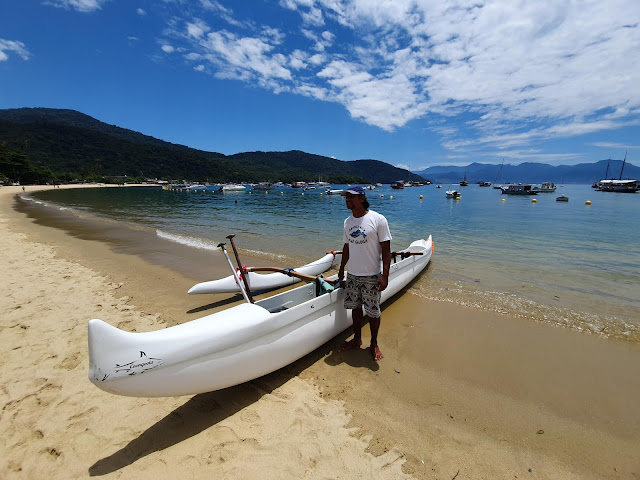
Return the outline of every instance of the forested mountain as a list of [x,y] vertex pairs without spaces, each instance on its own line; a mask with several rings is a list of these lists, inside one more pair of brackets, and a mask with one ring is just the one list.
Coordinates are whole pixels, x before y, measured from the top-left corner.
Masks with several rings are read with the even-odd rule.
[[0,175],[26,183],[49,181],[96,180],[125,175],[130,179],[156,178],[170,180],[187,180],[216,182],[301,181],[323,180],[334,183],[352,183],[391,182],[399,179],[410,180],[424,180],[420,176],[377,160],[344,161],[299,151],[279,152],[247,152],[228,156],[215,152],[206,152],[167,142],[130,130],[106,124],[78,111],[41,108],[24,108],[18,109],[0,110]]
[[[613,178],[618,179],[622,170],[623,160],[601,160],[597,162],[569,165],[553,166],[546,164],[529,162],[516,165],[506,164],[502,165],[473,163],[469,165],[460,167],[444,166],[437,166],[414,172],[436,183],[448,184],[457,183],[466,175],[468,183],[476,183],[482,181],[502,183],[530,183],[534,184],[549,181],[557,183],[570,183],[587,184],[606,178]],[[640,168],[627,162],[625,164],[622,178],[640,179]]]

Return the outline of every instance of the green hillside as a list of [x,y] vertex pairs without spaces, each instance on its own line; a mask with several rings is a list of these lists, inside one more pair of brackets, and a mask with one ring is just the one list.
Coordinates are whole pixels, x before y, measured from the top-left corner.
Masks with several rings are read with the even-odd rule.
[[411,180],[424,180],[420,176],[377,160],[343,161],[300,151],[278,152],[246,152],[228,156],[214,152],[206,152],[167,142],[130,130],[106,124],[77,111],[41,108],[33,109],[20,109],[0,110],[0,179],[6,178],[24,183],[65,182],[77,180],[86,181],[109,181],[111,177],[127,177],[127,181],[139,181],[148,178],[218,182],[311,181],[319,178],[332,183],[365,183],[378,182],[389,183],[398,179]]

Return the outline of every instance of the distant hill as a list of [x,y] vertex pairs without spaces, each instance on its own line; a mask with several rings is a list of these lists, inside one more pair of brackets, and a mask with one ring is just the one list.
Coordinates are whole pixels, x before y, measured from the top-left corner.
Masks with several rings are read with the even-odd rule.
[[[504,164],[501,169],[501,164],[487,164],[473,163],[469,165],[460,167],[444,166],[436,166],[414,172],[435,183],[448,184],[457,184],[466,176],[469,184],[485,181],[501,183],[539,183],[550,181],[560,184],[561,183],[588,184],[598,180],[604,179],[608,167],[608,178],[619,178],[622,167],[623,160],[602,160],[592,163],[584,163],[573,165],[552,166],[547,164],[526,162],[518,165]],[[627,161],[624,168],[623,179],[629,178],[636,179],[640,178],[640,168],[631,164]],[[500,174],[499,178],[495,178]]]
[[421,176],[377,160],[344,161],[300,151],[278,152],[246,152],[227,156],[216,152],[207,152],[167,142],[130,130],[107,124],[82,113],[72,110],[40,108],[0,109],[0,174],[10,178],[17,177],[16,171],[29,170],[28,180],[23,176],[21,181],[42,181],[42,177],[53,175],[60,181],[78,178],[86,180],[125,175],[130,178],[162,178],[168,180],[194,180],[215,182],[302,181],[323,180],[333,183],[389,183],[399,179],[418,181],[424,180]]

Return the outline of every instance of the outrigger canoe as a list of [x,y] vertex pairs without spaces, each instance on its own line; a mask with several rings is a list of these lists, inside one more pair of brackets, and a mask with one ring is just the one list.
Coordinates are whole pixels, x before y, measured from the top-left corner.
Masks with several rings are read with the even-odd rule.
[[[183,324],[152,332],[138,333],[125,332],[98,319],[91,320],[88,325],[89,363],[89,378],[97,387],[110,393],[129,396],[148,397],[191,395],[218,390],[245,382],[272,372],[293,362],[316,349],[352,325],[351,311],[343,307],[344,289],[338,288],[323,294],[315,284],[310,283],[252,303],[245,303]],[[388,286],[382,293],[383,303],[401,290],[425,268],[431,259],[433,245],[431,236],[426,240],[417,240],[395,257],[391,264]]]
[[[290,285],[300,281],[298,277],[289,276],[283,273],[277,273],[263,274],[252,272],[246,273],[246,279],[251,292],[274,289]],[[199,283],[195,285],[188,290],[188,294],[234,293],[242,291],[241,290],[233,274],[229,276],[221,279]],[[293,271],[301,274],[315,276],[320,274],[331,268],[337,255],[333,252],[329,252],[323,257],[313,262],[303,266],[295,268]]]

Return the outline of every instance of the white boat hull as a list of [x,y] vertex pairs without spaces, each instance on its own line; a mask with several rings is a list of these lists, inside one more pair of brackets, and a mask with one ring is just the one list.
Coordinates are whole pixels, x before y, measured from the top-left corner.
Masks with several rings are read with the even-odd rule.
[[[153,332],[143,333],[124,332],[97,319],[90,320],[88,328],[89,352],[89,378],[97,387],[114,394],[145,397],[191,395],[226,388],[265,375],[291,363],[319,347],[352,325],[351,312],[343,308],[344,289],[340,288],[316,297],[314,284],[309,284],[262,300],[254,304],[242,304],[184,324]],[[391,264],[388,288],[381,294],[383,302],[401,290],[427,266],[432,254],[432,239],[412,242],[407,250],[424,254],[411,256]]]
[[[273,289],[291,285],[300,281],[300,279],[281,273],[262,274],[253,272],[249,272],[246,276],[250,291],[254,292]],[[188,290],[188,294],[234,293],[241,291],[233,275],[224,278],[200,283],[195,285]],[[328,270],[332,266],[336,256],[333,252],[328,254],[312,263],[294,269],[295,272],[307,275],[316,276]]]

